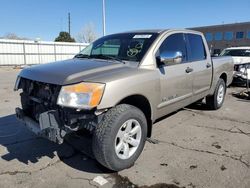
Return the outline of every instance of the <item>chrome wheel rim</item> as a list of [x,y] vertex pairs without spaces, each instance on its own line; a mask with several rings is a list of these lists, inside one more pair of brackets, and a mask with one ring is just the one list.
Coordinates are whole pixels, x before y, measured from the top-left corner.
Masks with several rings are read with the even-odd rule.
[[225,90],[223,85],[220,85],[218,90],[217,101],[217,102],[219,105],[223,102]]
[[121,126],[116,136],[115,141],[115,150],[117,157],[124,160],[129,158],[135,153],[139,146],[141,141],[142,134],[142,130],[140,125],[138,121],[134,119],[129,119]]

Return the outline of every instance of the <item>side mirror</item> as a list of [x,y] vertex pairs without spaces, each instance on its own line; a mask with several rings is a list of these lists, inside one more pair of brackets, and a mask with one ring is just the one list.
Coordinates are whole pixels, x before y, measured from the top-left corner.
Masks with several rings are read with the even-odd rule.
[[182,58],[183,58],[182,52],[178,51],[165,51],[161,52],[159,56],[157,56],[158,61],[161,61],[159,62],[166,64],[164,65],[169,65],[178,64],[182,62]]
[[214,57],[218,57],[220,55],[218,54],[213,54]]

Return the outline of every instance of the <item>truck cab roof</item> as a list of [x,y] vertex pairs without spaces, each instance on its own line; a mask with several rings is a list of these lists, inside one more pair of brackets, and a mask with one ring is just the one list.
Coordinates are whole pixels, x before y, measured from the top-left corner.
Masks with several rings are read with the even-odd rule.
[[172,29],[172,28],[170,29],[150,29],[138,30],[134,30],[122,32],[120,33],[139,33],[137,34],[144,33],[157,33],[159,34],[164,33],[170,31],[175,31],[186,32],[190,32],[202,34],[201,32],[193,30],[185,29],[176,29],[178,28]]

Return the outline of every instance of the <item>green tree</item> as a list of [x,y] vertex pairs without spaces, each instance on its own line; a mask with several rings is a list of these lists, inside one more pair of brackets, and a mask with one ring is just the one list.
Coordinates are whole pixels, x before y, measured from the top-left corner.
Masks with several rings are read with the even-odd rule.
[[75,39],[71,37],[69,33],[67,32],[63,32],[63,31],[59,33],[59,35],[55,40],[55,42],[75,42]]

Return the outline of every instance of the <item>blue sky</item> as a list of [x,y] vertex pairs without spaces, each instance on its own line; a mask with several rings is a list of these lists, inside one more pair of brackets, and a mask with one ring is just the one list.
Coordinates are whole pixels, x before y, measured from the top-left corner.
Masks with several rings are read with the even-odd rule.
[[[192,0],[106,0],[106,27],[107,34],[123,31],[138,29],[159,28],[183,28],[218,24],[250,21],[250,0],[243,0],[239,1],[231,0],[216,0],[212,1]],[[10,32],[16,33],[17,35],[33,39],[39,37],[43,40],[53,40],[61,30],[67,30],[67,14],[71,11],[71,33],[73,37],[81,30],[86,23],[92,22],[95,26],[96,31],[101,37],[102,33],[102,0],[14,0],[0,0],[0,36]]]

